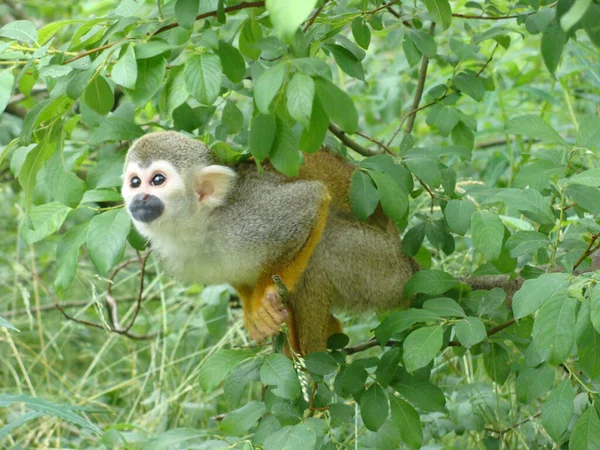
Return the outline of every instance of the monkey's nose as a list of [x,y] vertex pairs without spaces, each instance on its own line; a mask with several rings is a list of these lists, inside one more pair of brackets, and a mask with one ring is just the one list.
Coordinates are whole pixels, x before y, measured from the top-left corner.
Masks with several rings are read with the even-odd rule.
[[144,201],[148,200],[150,197],[148,194],[145,194],[143,198]]
[[164,204],[158,197],[148,194],[138,194],[133,199],[129,206],[131,214],[135,220],[146,223],[149,223],[161,216],[164,210]]

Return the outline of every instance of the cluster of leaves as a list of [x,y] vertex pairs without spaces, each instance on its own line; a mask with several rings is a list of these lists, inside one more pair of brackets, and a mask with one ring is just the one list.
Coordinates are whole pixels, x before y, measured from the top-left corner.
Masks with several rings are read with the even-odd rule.
[[[144,249],[119,201],[124,145],[151,129],[174,129],[200,136],[225,163],[252,156],[259,163],[267,159],[284,175],[297,175],[304,153],[316,152],[325,141],[358,165],[351,183],[351,207],[358,218],[365,221],[379,205],[405,232],[404,253],[417,259],[424,269],[407,283],[406,294],[415,298],[413,308],[388,315],[374,331],[378,343],[388,348],[378,356],[352,359],[344,350],[348,339],[334,336],[328,351],[292,361],[278,354],[263,356],[247,350],[222,350],[202,366],[199,382],[204,392],[212,392],[222,384],[229,406],[239,407],[246,386],[259,383],[268,388],[262,401],[251,401],[226,415],[220,426],[228,444],[273,448],[334,448],[351,436],[359,419],[368,431],[360,445],[376,448],[420,447],[421,443],[509,422],[509,401],[496,395],[511,377],[516,379],[516,400],[526,423],[537,420],[537,405],[546,435],[531,440],[566,442],[574,449],[591,448],[600,438],[598,380],[600,373],[600,298],[594,273],[573,274],[588,263],[598,237],[600,120],[583,94],[574,108],[567,77],[558,72],[561,56],[571,45],[589,49],[593,65],[598,63],[600,5],[596,1],[522,2],[507,10],[490,2],[452,5],[446,0],[426,0],[409,5],[394,1],[276,1],[257,2],[178,0],[150,4],[127,0],[96,18],[59,20],[38,28],[29,20],[15,20],[0,28],[0,110],[20,102],[27,108],[16,137],[5,145],[0,156],[18,182],[25,209],[20,227],[25,244],[56,240],[55,288],[66,293],[76,276],[82,246],[100,274],[105,276],[120,262],[127,248]],[[537,106],[517,115],[505,112],[497,79],[489,70],[494,54],[524,45],[514,37],[541,34],[539,64],[525,74],[507,62],[500,68],[521,79],[510,86],[526,86],[540,73],[542,60],[551,77],[558,76],[573,126],[547,121],[548,99],[540,114]],[[474,163],[475,134],[487,122],[473,113],[493,95],[504,112],[505,153],[492,157],[482,176],[486,183],[462,183],[464,167]],[[384,110],[375,112],[369,96],[381,99],[388,95],[369,68],[384,65],[388,48],[401,62],[399,68],[416,78],[405,83],[414,104],[410,111],[395,107],[391,129]],[[476,270],[458,269],[474,276],[503,275],[526,280],[511,301],[501,288],[470,291],[446,270],[459,250],[471,249]],[[438,362],[451,356],[481,362],[488,383],[466,383],[443,390],[430,380]],[[148,449],[210,437],[208,432],[178,428],[157,436]],[[516,442],[510,428],[488,430],[486,446]],[[356,143],[362,125],[389,141],[366,137],[375,150]],[[413,119],[422,108],[425,119],[421,142],[412,136]],[[441,69],[427,76],[428,64]],[[466,364],[467,382],[475,369]],[[501,18],[504,25],[486,25]],[[342,148],[327,130],[345,144]],[[395,139],[404,126],[404,138]],[[20,100],[10,100],[16,90]]]

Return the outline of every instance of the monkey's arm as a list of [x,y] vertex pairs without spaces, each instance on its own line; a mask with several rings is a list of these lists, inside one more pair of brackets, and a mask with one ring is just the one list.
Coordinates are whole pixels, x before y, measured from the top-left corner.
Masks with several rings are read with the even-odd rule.
[[277,287],[271,277],[278,274],[289,291],[293,292],[299,280],[304,272],[324,230],[327,220],[330,198],[327,188],[319,181],[298,181],[290,182],[277,175],[269,174],[260,175],[251,173],[243,175],[231,199],[231,211],[235,211],[237,218],[231,217],[223,222],[233,224],[243,220],[234,227],[240,244],[251,250],[245,254],[254,254],[254,258],[261,262],[260,275],[254,285],[234,285],[244,303],[244,322],[251,338],[258,342],[276,334],[287,317],[287,313],[281,305]]

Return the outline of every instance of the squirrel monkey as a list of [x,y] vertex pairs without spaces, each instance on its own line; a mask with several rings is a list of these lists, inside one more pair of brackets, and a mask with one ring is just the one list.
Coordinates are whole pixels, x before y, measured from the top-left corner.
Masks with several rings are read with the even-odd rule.
[[[414,261],[404,256],[401,250],[401,240],[394,224],[379,210],[366,222],[359,222],[350,211],[348,192],[353,165],[325,150],[308,156],[297,178],[289,178],[270,169],[260,174],[254,162],[247,162],[231,167],[219,164],[208,147],[178,132],[157,132],[143,136],[132,145],[126,157],[122,193],[127,210],[140,233],[149,239],[165,270],[171,275],[184,281],[204,284],[229,283],[241,295],[244,311],[244,323],[251,338],[258,342],[277,334],[282,323],[288,324],[290,344],[295,351],[302,354],[324,350],[329,336],[341,332],[341,323],[330,313],[333,308],[355,311],[370,309],[382,310],[409,306],[403,294],[405,283],[418,268]],[[277,286],[271,279],[276,274],[289,290],[283,306]]]

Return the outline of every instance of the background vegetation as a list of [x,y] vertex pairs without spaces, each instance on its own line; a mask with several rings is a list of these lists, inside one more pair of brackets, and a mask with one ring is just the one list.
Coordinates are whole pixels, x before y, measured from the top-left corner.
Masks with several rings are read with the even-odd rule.
[[[0,258],[0,444],[8,448],[239,449],[428,448],[547,448],[598,449],[600,445],[600,293],[592,261],[600,235],[600,117],[600,3],[594,0],[451,1],[260,1],[212,0],[55,2],[27,1],[0,4]],[[118,191],[124,154],[130,142],[149,130],[176,129],[199,136],[225,161],[268,158],[281,173],[295,175],[303,152],[316,151],[323,141],[357,163],[351,199],[356,216],[366,218],[379,203],[404,232],[405,252],[416,257],[424,269],[410,281],[406,293],[416,295],[413,309],[383,316],[343,317],[347,335],[332,338],[329,351],[290,361],[269,346],[253,347],[241,325],[241,312],[229,287],[182,286],[165,277],[131,226]]]

